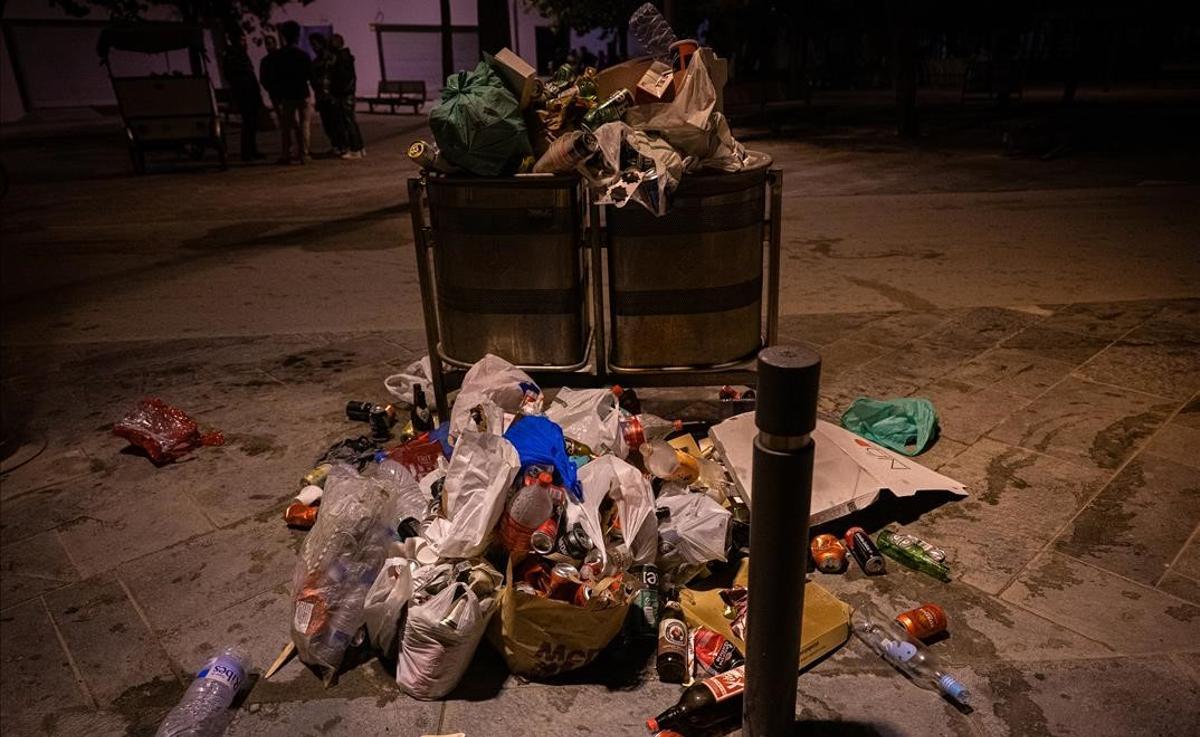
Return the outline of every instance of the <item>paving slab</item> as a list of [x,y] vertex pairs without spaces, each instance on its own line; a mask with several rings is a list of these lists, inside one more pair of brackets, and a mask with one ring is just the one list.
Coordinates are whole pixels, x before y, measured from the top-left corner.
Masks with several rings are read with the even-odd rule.
[[121,566],[119,571],[153,627],[160,632],[174,628],[258,595],[291,578],[301,538],[286,527],[278,517],[271,515],[264,519],[250,519],[231,527],[207,533]]
[[945,548],[954,562],[955,577],[992,594],[998,594],[1008,583],[1103,486],[1109,475],[1099,470],[1082,468],[1068,462],[984,438],[938,469],[942,473],[967,485],[971,496],[933,509],[909,526],[912,530]]
[[985,701],[977,711],[988,735],[995,737],[1058,737],[1062,735],[1085,734],[1091,737],[1150,737],[1191,734],[1200,732],[1200,687],[1178,666],[1165,658],[1102,658],[1098,659],[979,667],[978,672],[992,689],[979,695]]
[[1147,322],[1135,329],[1088,361],[1079,371],[1081,375],[1099,381],[1172,398],[1187,399],[1200,389],[1200,329],[1180,321]]
[[899,348],[908,344],[913,340],[953,321],[957,315],[950,311],[906,311],[887,314],[869,322],[858,329],[852,330],[845,336],[872,344],[894,348]]
[[94,704],[77,685],[68,659],[61,645],[41,600],[31,600],[3,611],[0,615],[0,709],[3,713],[4,731],[15,735],[36,735],[42,733],[46,725],[53,722],[58,711],[70,707],[92,709]]
[[1053,321],[1057,314],[1043,322],[1029,327],[1001,343],[999,348],[1024,351],[1033,354],[1043,359],[1078,366],[1099,353],[1113,343],[1110,338],[1076,333],[1053,327]]
[[1200,606],[1200,581],[1168,570],[1163,576],[1155,588]]
[[110,575],[102,575],[46,595],[46,604],[93,696],[101,706],[109,706],[128,689],[156,678],[170,679],[172,673],[167,657],[154,635],[142,620],[117,579]]
[[1017,604],[1097,641],[1106,643],[1121,653],[1136,655],[1156,652],[1192,650],[1200,639],[1200,607],[1056,552],[1046,552],[1037,557],[1011,586],[1001,594],[1001,599]]
[[1164,459],[1139,455],[1130,461],[1112,481],[1076,517],[1055,543],[1057,550],[1126,577],[1152,586],[1161,578],[1192,535],[1200,515],[1200,468],[1187,466]]
[[1178,406],[1176,402],[1143,393],[1091,382],[1071,376],[989,432],[990,438],[1101,469],[1115,469],[1135,452]]
[[881,313],[821,313],[819,314],[789,314],[780,316],[779,327],[781,342],[803,342],[821,346],[831,343],[851,332],[881,317]]
[[357,698],[329,698],[309,701],[262,704],[252,704],[238,712],[225,734],[229,737],[359,737],[365,735],[385,735],[397,737],[415,737],[436,732],[442,704],[413,702],[399,697],[361,697]]
[[1037,397],[1066,377],[1075,368],[1073,364],[1045,357],[1033,351],[1002,346],[973,358],[946,378],[1001,391],[1031,399]]
[[[47,447],[25,465],[6,473],[0,486],[0,500],[11,500],[27,492],[63,483],[87,475],[93,471],[93,461],[82,448],[45,445]],[[31,440],[39,445],[44,441],[44,437],[36,436]]]
[[1153,300],[1141,301],[1111,302],[1086,302],[1069,305],[1046,319],[1040,326],[1110,340],[1114,340],[1142,323],[1161,309],[1161,303]]
[[1172,421],[1160,429],[1153,437],[1144,450],[1144,455],[1152,455],[1194,467],[1200,467],[1200,428],[1190,427],[1177,421]]
[[935,382],[919,389],[917,394],[930,400],[936,409],[941,436],[969,445],[973,443],[1002,421],[1029,403],[1030,399],[995,388],[982,388],[965,382],[947,378]]
[[1015,335],[1028,327],[1037,323],[1043,317],[1026,312],[998,307],[978,307],[970,310],[960,317],[921,336],[925,342],[958,350],[979,351],[992,347],[997,343]]
[[54,531],[47,531],[0,548],[0,600],[5,608],[62,587],[79,580],[78,572],[67,555]]

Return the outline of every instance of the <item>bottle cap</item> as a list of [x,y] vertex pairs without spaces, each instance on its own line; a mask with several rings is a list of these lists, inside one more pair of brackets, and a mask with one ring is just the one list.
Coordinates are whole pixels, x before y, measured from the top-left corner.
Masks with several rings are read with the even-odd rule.
[[538,482],[543,485],[551,485],[553,482],[553,476],[551,473],[543,471],[538,476]]
[[970,695],[965,686],[952,676],[948,674],[944,674],[938,678],[938,684],[941,691],[946,695],[964,705],[969,703]]
[[649,731],[653,733],[658,731],[658,721],[654,718],[649,718],[646,722],[647,727]]
[[611,389],[612,393],[619,398],[624,393],[624,389],[619,385],[613,385]]

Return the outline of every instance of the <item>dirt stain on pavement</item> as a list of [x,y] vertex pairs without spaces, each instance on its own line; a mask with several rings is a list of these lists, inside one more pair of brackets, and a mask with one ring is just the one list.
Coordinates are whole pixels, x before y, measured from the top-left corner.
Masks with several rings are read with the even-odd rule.
[[876,292],[888,299],[900,304],[908,309],[918,311],[930,311],[938,309],[938,305],[912,292],[898,288],[894,285],[858,277],[846,276],[847,281]]

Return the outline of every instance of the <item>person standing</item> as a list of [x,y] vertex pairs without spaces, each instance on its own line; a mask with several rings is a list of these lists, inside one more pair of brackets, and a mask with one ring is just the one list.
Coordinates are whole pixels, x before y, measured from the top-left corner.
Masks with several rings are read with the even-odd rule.
[[365,156],[364,142],[356,118],[355,106],[356,102],[357,82],[354,56],[345,45],[344,38],[339,34],[332,34],[331,44],[334,57],[333,72],[331,76],[331,95],[338,113],[341,132],[346,151],[340,156],[344,159],[358,159]]
[[[279,31],[285,46],[277,52],[270,68],[270,79],[264,81],[276,102],[281,133],[282,153],[278,163],[287,164],[295,160],[302,164],[310,161],[310,120],[309,91],[312,78],[312,65],[309,56],[298,47],[301,30],[299,24],[292,20],[279,25]],[[295,159],[292,158],[292,138],[296,137],[297,149]]]
[[312,84],[316,109],[320,117],[322,126],[331,145],[330,155],[339,156],[346,152],[345,137],[342,124],[340,108],[331,93],[333,76],[336,60],[336,53],[322,34],[314,33],[309,36],[309,42],[315,54],[312,65]]
[[241,120],[240,142],[241,146],[241,160],[250,161],[263,158],[257,147],[257,136],[260,112],[263,107],[259,82],[255,75],[248,53],[246,36],[242,34],[233,44],[228,45],[225,51],[223,70]]

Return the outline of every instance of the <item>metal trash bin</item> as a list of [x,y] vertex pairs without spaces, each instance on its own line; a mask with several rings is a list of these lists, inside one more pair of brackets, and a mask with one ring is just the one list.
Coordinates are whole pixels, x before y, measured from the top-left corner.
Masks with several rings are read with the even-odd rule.
[[[689,173],[682,178],[666,215],[656,217],[640,207],[608,208],[606,215],[608,255],[609,312],[612,346],[609,355],[609,370],[681,367],[713,367],[753,358],[764,342],[762,311],[764,224],[770,156],[762,155],[753,167],[734,173]],[[778,213],[771,212],[771,230],[778,227]],[[772,263],[772,283],[776,278],[776,263]],[[773,191],[773,210],[779,195]],[[776,316],[768,315],[770,325]]]
[[[419,260],[432,250],[437,313],[430,315],[427,299],[425,322],[436,321],[440,343],[436,349],[445,362],[465,368],[490,352],[521,366],[542,366],[571,370],[589,361],[587,334],[589,325],[582,256],[582,214],[578,179],[574,176],[485,178],[430,175],[424,180],[431,225],[417,236]],[[419,209],[420,197],[411,197],[412,206]],[[414,227],[421,228],[417,214],[414,210]],[[428,260],[418,268],[428,268]]]

